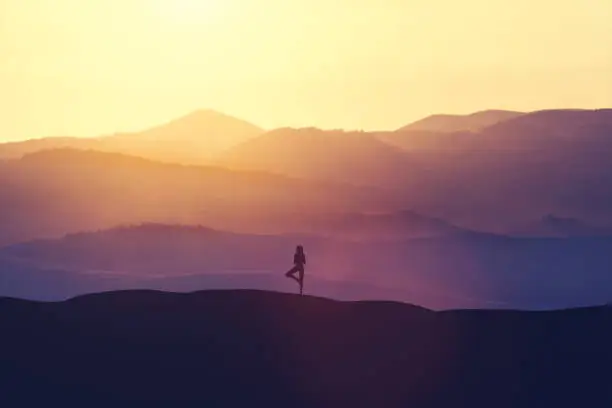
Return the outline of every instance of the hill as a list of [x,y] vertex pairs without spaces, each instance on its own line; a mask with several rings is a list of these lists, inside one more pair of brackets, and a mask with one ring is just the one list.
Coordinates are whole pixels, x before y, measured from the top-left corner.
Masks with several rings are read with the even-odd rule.
[[211,110],[199,110],[159,126],[136,133],[120,134],[106,137],[102,140],[104,150],[113,151],[150,158],[156,160],[186,164],[206,164],[211,158],[232,147],[264,133],[264,130],[245,121]]
[[148,222],[179,224],[204,224],[223,229],[239,215],[244,228],[248,229],[250,217],[284,211],[368,211],[389,209],[393,200],[381,190],[321,181],[309,181],[258,172],[235,171],[211,166],[185,166],[161,163],[119,154],[66,149],[34,153],[18,160],[0,162],[0,245],[44,237],[57,236],[72,232],[110,228],[118,225]]
[[[371,210],[388,212],[410,209],[425,217],[441,220],[464,229],[511,235],[549,213],[567,219],[577,219],[599,231],[612,224],[612,169],[609,158],[612,147],[612,109],[593,110],[549,110],[528,113],[506,119],[477,131],[447,132],[417,131],[380,132],[375,133],[331,131],[315,129],[280,129],[246,138],[244,142],[217,154],[214,160],[220,165],[238,169],[263,171],[307,179],[313,184],[344,183],[369,187],[370,196],[346,194],[343,199],[329,188],[325,194],[313,193],[311,187],[296,187],[294,198],[283,201],[286,205],[273,205],[266,211],[238,211],[244,200],[225,200],[236,192],[229,191],[206,195],[206,205],[198,213],[208,215],[192,217],[193,212],[184,210],[191,203],[202,203],[205,191],[196,199],[196,191],[187,192],[182,201],[180,188],[170,188],[177,196],[171,198],[156,191],[167,200],[177,201],[181,216],[175,211],[172,217],[153,216],[120,218],[109,215],[112,222],[84,224],[81,229],[70,229],[63,232],[103,228],[133,222],[149,221],[192,224],[201,223],[217,228],[254,232],[287,232],[277,220],[284,219],[290,225],[299,224],[299,213],[311,210],[310,197],[317,197],[317,211],[350,213]],[[133,135],[117,135],[119,140],[139,141],[162,147],[166,160],[179,161],[164,143],[180,134],[190,137],[185,129],[205,127],[202,123],[232,122],[241,130],[250,126],[211,111],[200,111],[160,128]],[[43,194],[37,194],[4,175],[2,196],[15,193],[17,198],[0,198],[0,208],[26,194],[39,201]],[[27,222],[17,225],[7,218],[4,231],[0,231],[0,243],[12,242],[1,238],[14,229],[23,229]],[[199,160],[204,157],[202,150],[186,143],[176,143]],[[153,200],[154,178],[142,174]],[[224,202],[223,217],[208,208]],[[394,205],[369,205],[381,197]],[[50,192],[56,187],[43,187],[40,173],[37,188]],[[177,185],[193,182],[194,176],[187,176],[188,182],[175,178]],[[323,195],[330,197],[330,208],[324,209]],[[41,235],[27,234],[17,238],[24,241]],[[267,203],[272,203],[275,191],[269,188]],[[144,213],[154,210],[141,201],[138,208],[147,207]],[[46,229],[45,224],[51,221],[37,223],[35,229]],[[0,173],[12,171],[0,163]],[[28,207],[27,202],[21,217],[27,219]],[[106,192],[119,191],[124,187],[116,186]],[[57,139],[57,143],[67,143],[72,139]],[[204,188],[197,183],[190,185],[192,189]],[[63,211],[56,202],[52,211]],[[95,149],[105,150],[104,146],[97,142]],[[50,141],[31,141],[47,146]],[[497,110],[488,113],[485,117],[496,116]],[[159,172],[153,176],[165,180]],[[194,137],[203,142],[207,138]],[[548,235],[547,228],[539,228]],[[344,185],[340,191],[351,187]]]
[[307,178],[340,181],[382,188],[392,191],[405,208],[443,220],[467,229],[488,231],[501,234],[508,234],[546,214],[556,214],[561,217],[579,219],[595,227],[612,224],[611,200],[612,170],[608,158],[612,143],[612,109],[594,110],[553,110],[533,112],[511,117],[476,131],[448,132],[414,131],[382,132],[378,133],[325,131],[314,129],[281,129],[264,134],[229,150],[219,162],[229,167],[257,169]]
[[[610,148],[608,136],[612,128],[612,109],[599,109],[595,110],[545,110],[506,117],[502,120],[490,123],[477,129],[459,129],[451,131],[445,131],[409,126],[390,133],[382,133],[382,139],[387,142],[409,150],[424,148],[431,149],[452,150],[523,151],[547,149],[575,148],[592,147],[594,143],[599,145],[607,143]],[[470,118],[470,116],[460,118]]]
[[371,240],[391,238],[397,239],[439,237],[469,235],[472,231],[460,228],[440,219],[422,215],[410,210],[381,213],[353,213],[349,212],[320,214],[309,216],[302,216],[305,222],[292,231],[308,232],[315,234],[341,238],[349,238]]
[[97,291],[125,289],[158,289],[178,291],[219,288],[264,288],[293,292],[296,284],[284,278],[283,273],[290,267],[295,246],[301,243],[305,248],[308,260],[306,293],[314,293],[338,299],[354,300],[380,298],[411,302],[435,309],[464,308],[518,308],[541,309],[583,306],[612,300],[610,273],[612,267],[612,237],[554,238],[513,238],[482,234],[468,233],[417,239],[389,238],[354,240],[298,234],[269,235],[232,233],[205,228],[164,225],[142,225],[89,233],[72,234],[60,239],[40,240],[0,248],[0,296],[17,296],[31,299],[54,300]]
[[416,170],[403,151],[380,141],[372,134],[365,132],[328,131],[314,128],[306,128],[300,129],[284,128],[274,130],[234,147],[221,156],[218,163],[233,168],[255,169],[307,178],[340,181],[364,185],[374,185],[385,187],[394,184],[393,180],[403,180]]
[[535,221],[528,224],[522,227],[517,227],[515,234],[525,236],[541,236],[564,237],[599,237],[612,236],[612,226],[603,224],[601,225],[591,225],[575,218],[561,217],[553,214],[549,214]]
[[397,131],[421,131],[446,133],[463,132],[467,131],[476,132],[495,124],[510,119],[522,116],[525,113],[521,112],[498,110],[487,110],[466,115],[451,115],[445,114],[433,115],[402,127]]
[[135,132],[101,136],[96,138],[83,138],[71,137],[34,139],[18,142],[0,144],[0,159],[20,158],[25,155],[43,150],[63,148],[92,149],[100,151],[120,153],[169,162],[175,162],[185,164],[204,164],[213,156],[233,146],[243,142],[264,132],[261,128],[242,120],[211,110],[198,110],[164,124],[141,131]]
[[[284,293],[296,293],[297,285],[282,275],[286,267],[275,272],[254,270],[236,271],[204,272],[189,274],[153,274],[133,273],[129,270],[120,271],[92,269],[79,271],[74,269],[45,266],[43,263],[26,259],[2,256],[0,258],[0,298],[4,296],[41,301],[61,301],[77,296],[100,292],[124,290],[158,290],[187,293],[202,289],[213,290],[233,290],[240,289],[263,290],[272,290]],[[331,279],[320,276],[309,274],[306,284],[306,292],[339,300],[372,300],[381,299],[401,301],[409,299],[426,301],[433,306],[450,305],[454,299],[444,294],[419,294],[412,288],[394,288],[374,283],[346,280]],[[469,307],[481,307],[482,303],[464,300],[461,305]]]
[[157,406],[202,406],[329,407],[350,408],[375,406],[429,408],[460,406],[479,408],[607,406],[612,402],[609,369],[611,357],[610,310],[603,307],[545,312],[477,311],[433,312],[411,305],[386,302],[336,302],[324,299],[254,291],[219,291],[179,294],[140,291],[96,294],[57,303],[38,303],[0,298],[0,324],[3,328],[0,372],[3,388],[0,399],[4,406],[36,406],[47,404],[69,407],[86,406],[142,407]]
[[30,139],[23,141],[0,143],[0,159],[17,159],[31,153],[39,151],[65,148],[86,149],[95,147],[99,144],[96,139],[91,139],[72,137],[48,137],[42,138]]
[[524,225],[547,214],[555,214],[562,217],[579,219],[594,226],[609,225],[612,215],[610,211],[612,168],[608,159],[612,146],[612,109],[596,110],[555,110],[534,112],[504,121],[477,132],[439,133],[428,135],[399,132],[384,135],[384,141],[405,149],[415,167],[429,169],[418,176],[421,182],[418,188],[408,186],[405,206],[422,213],[431,214],[467,228],[508,234],[518,225]]
[[612,146],[610,135],[612,131],[612,109],[598,109],[594,110],[547,110],[535,112],[493,125],[485,130],[492,148],[501,145],[506,149],[551,149],[555,150],[576,149],[580,152],[584,149],[592,150],[602,148],[609,150]]

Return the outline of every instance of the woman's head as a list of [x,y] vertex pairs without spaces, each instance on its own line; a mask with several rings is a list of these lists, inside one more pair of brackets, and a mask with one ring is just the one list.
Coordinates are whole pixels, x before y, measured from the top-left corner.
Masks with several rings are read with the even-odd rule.
[[302,253],[303,251],[303,247],[302,245],[298,245],[296,248],[296,252],[298,253]]

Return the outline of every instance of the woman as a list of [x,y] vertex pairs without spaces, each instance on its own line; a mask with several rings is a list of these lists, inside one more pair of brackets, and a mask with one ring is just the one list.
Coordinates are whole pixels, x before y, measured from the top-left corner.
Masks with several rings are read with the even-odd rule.
[[[294,262],[294,267],[286,273],[286,277],[296,280],[300,286],[300,293],[301,295],[303,290],[304,276],[304,266],[306,263],[306,258],[302,246],[298,245],[295,252],[294,257],[293,264]],[[298,277],[294,276],[298,271],[299,273]]]

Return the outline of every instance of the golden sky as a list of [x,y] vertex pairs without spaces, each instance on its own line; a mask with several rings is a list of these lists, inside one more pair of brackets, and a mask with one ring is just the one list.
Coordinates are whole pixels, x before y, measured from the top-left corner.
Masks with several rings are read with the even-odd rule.
[[33,0],[0,0],[0,141],[52,135],[92,136],[122,130],[135,130],[157,124],[200,108],[212,108],[253,122],[265,128],[312,125],[327,128],[391,129],[433,113],[466,113],[489,108],[527,110],[550,108],[612,107],[612,0]]

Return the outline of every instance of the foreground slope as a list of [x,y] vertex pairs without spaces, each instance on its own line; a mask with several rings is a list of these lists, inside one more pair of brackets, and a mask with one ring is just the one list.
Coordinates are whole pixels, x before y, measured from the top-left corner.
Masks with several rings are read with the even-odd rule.
[[375,407],[574,407],[578,406],[605,407],[612,403],[611,375],[612,351],[611,311],[603,307],[538,313],[532,312],[458,311],[437,313],[405,304],[382,302],[345,303],[316,298],[252,291],[219,291],[179,294],[141,291],[109,293],[81,297],[60,303],[35,303],[12,299],[0,299],[0,324],[3,328],[0,355],[0,379],[3,385],[0,401],[4,406],[33,406],[41,403],[68,406],[150,406]]

